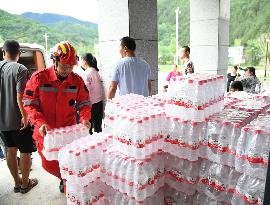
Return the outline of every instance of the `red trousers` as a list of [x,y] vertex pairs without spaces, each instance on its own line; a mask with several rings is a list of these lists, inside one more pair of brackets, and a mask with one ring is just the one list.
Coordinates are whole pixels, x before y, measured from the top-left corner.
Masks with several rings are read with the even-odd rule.
[[40,135],[37,129],[35,129],[34,132],[33,137],[35,140],[38,152],[41,158],[42,162],[42,167],[49,173],[57,177],[61,180],[62,180],[59,166],[59,162],[56,160],[50,161],[46,160],[46,159],[42,153],[43,147],[43,142],[44,138]]

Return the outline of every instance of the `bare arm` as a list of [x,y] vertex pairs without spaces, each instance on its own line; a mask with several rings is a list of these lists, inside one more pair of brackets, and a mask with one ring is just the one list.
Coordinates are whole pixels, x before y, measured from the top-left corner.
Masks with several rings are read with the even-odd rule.
[[23,129],[27,127],[28,122],[27,113],[23,106],[22,97],[23,99],[23,93],[17,93],[17,103],[19,107],[22,117],[21,123],[22,127],[21,129]]
[[111,82],[108,93],[108,99],[111,99],[115,97],[115,95],[117,88],[118,82],[114,81],[111,81]]
[[148,79],[148,84],[149,96],[153,95],[152,94],[151,89],[151,82],[153,81],[149,80]]

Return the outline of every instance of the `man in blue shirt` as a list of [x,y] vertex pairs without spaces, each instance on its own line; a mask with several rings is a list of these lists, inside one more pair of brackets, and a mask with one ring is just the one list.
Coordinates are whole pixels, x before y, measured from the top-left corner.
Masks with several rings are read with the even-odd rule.
[[151,89],[151,78],[150,67],[148,63],[141,59],[135,56],[136,44],[134,39],[129,37],[124,37],[119,41],[121,41],[120,46],[120,53],[123,59],[118,60],[114,66],[112,70],[111,77],[111,81],[108,94],[108,99],[114,98],[117,89],[117,85],[119,88],[119,95],[123,95],[131,93],[137,94],[145,96],[149,96]]

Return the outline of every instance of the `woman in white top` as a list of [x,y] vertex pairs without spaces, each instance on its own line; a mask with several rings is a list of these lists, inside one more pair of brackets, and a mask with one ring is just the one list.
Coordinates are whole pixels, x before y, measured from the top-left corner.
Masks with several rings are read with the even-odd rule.
[[95,57],[90,53],[85,53],[82,57],[82,66],[85,71],[84,80],[89,92],[90,100],[92,104],[91,118],[90,122],[91,122],[90,134],[94,133],[93,132],[93,127],[95,132],[101,132],[102,130],[101,123],[102,125],[103,109],[103,102],[104,98],[102,82],[101,78],[98,72],[99,70],[97,67],[97,61]]

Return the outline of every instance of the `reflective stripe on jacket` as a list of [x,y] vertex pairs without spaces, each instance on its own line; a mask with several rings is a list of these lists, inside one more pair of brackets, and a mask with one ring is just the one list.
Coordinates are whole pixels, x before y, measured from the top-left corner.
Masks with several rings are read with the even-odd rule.
[[62,83],[57,77],[54,70],[54,66],[49,68],[33,74],[31,78],[27,83],[23,98],[24,106],[31,120],[35,125],[39,127],[43,124],[48,124],[49,128],[54,128],[72,125],[76,123],[75,114],[75,103],[77,103],[80,115],[80,120],[90,120],[90,112],[91,108],[89,98],[89,93],[82,79],[76,74],[72,72],[68,76]]

